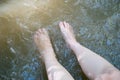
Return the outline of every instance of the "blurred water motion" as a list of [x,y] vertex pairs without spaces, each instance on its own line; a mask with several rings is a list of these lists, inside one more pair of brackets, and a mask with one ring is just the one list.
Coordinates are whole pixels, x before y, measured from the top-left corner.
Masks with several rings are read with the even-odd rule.
[[84,75],[72,51],[66,46],[64,41],[59,30],[58,25],[59,22],[64,20],[68,22],[72,25],[76,35],[77,40],[83,45],[92,50],[96,52],[100,55],[102,56],[110,62],[116,67],[120,70],[120,15],[120,0],[18,0],[0,0],[0,80],[36,80],[38,79],[43,80],[47,80],[47,77],[44,64],[43,63],[38,57],[38,51],[37,51],[32,39],[34,32],[38,29],[42,27],[46,28],[49,31],[53,46],[55,50],[57,57],[59,61],[71,74],[75,79],[76,80],[87,80],[87,79]]

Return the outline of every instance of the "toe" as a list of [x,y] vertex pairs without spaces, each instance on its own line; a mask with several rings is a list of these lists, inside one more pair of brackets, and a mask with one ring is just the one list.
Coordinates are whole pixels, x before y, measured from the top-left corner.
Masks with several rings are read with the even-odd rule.
[[66,23],[67,26],[70,27],[69,23]]
[[35,35],[36,33],[37,37],[39,35],[39,31],[36,31]]
[[37,37],[36,33],[34,36],[34,39],[38,38]]
[[63,22],[59,22],[59,27],[61,27],[62,23]]
[[73,30],[71,25],[68,23],[66,23],[68,29],[71,31]]
[[60,29],[62,27],[64,27],[63,22],[60,22],[59,25]]
[[65,30],[64,23],[62,22],[60,22],[59,25],[61,31],[63,32]]
[[43,35],[44,34],[48,34],[46,29],[44,28],[42,28]]
[[66,26],[67,28],[67,24],[66,21],[63,22],[65,28]]
[[42,29],[44,33],[47,33],[46,29],[44,28]]
[[42,33],[42,30],[40,29],[37,31],[40,33]]
[[37,34],[35,34],[34,37],[34,41],[36,42],[38,38]]

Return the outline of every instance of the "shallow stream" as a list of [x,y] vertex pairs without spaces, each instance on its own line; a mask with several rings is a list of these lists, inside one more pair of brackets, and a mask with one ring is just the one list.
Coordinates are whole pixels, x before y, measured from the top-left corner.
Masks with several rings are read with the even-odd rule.
[[79,65],[75,56],[71,50],[66,46],[65,42],[62,37],[60,31],[58,27],[58,23],[61,21],[66,21],[70,23],[72,25],[77,39],[81,44],[102,56],[119,69],[120,69],[120,0],[0,0],[0,80],[36,80],[40,79],[41,80],[48,80],[46,74],[45,67],[41,59],[39,59],[39,54],[33,42],[33,35],[36,30],[42,27],[46,28],[49,32],[53,46],[57,56],[58,61],[68,70],[75,79],[76,80],[88,80],[86,76],[83,73]]

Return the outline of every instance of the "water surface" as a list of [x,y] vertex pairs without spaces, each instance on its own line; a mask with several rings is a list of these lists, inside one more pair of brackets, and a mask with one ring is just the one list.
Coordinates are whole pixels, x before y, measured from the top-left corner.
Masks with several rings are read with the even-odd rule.
[[39,58],[39,54],[33,42],[33,35],[36,30],[43,27],[47,29],[49,32],[53,46],[57,56],[58,61],[68,70],[75,79],[76,80],[87,80],[87,79],[83,73],[72,51],[66,46],[65,42],[62,37],[60,31],[58,27],[58,23],[61,21],[66,21],[70,23],[73,27],[77,39],[81,44],[102,56],[119,69],[120,69],[120,0],[22,0],[18,1],[14,0],[0,0],[0,80],[38,80],[36,79],[44,80],[48,80],[47,77],[44,64],[43,63]]

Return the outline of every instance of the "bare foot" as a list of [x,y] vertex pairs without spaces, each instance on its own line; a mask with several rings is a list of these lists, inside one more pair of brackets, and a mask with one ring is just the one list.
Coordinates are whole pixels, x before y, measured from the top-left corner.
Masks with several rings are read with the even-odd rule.
[[34,36],[34,41],[39,51],[42,55],[54,53],[53,52],[52,44],[51,44],[49,36],[47,31],[43,28],[44,29],[40,29],[37,31],[36,32]]
[[72,28],[68,23],[64,22],[60,22],[59,25],[60,29],[62,33],[63,37],[68,45],[70,45],[76,43],[76,41],[74,33]]

